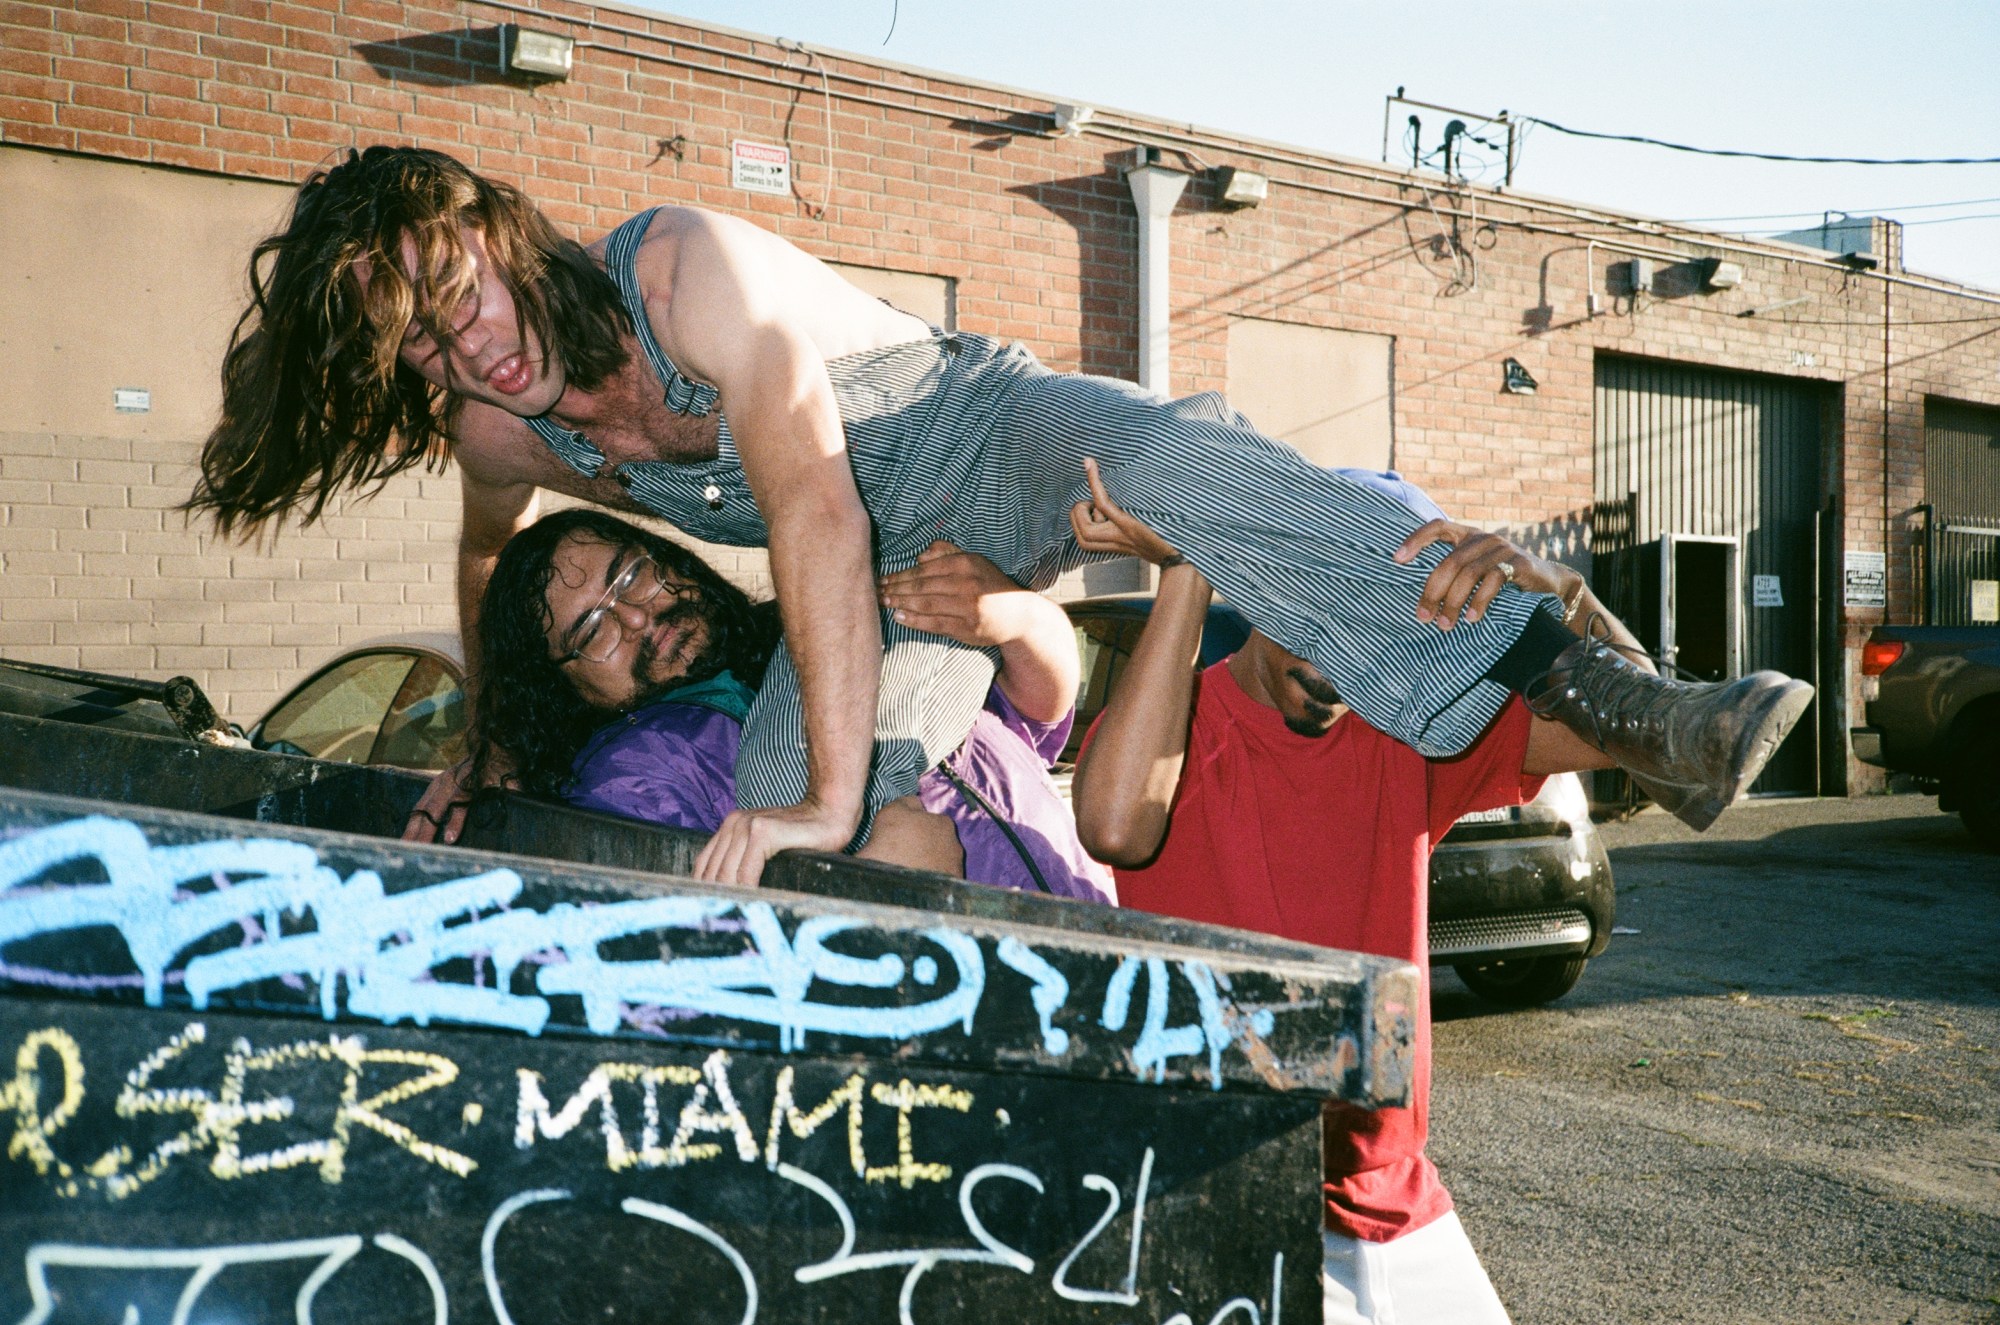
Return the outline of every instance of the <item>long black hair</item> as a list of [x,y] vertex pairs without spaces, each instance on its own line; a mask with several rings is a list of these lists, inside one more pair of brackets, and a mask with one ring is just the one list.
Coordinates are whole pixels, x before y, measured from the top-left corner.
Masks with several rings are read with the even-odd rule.
[[503,754],[525,791],[556,798],[566,791],[574,758],[593,732],[614,715],[585,701],[553,655],[548,637],[553,622],[546,596],[559,546],[573,536],[620,549],[635,546],[651,558],[664,574],[694,585],[708,629],[709,644],[694,668],[674,683],[696,682],[726,669],[749,686],[759,684],[781,631],[774,602],[755,603],[689,549],[597,509],[578,507],[548,515],[514,537],[502,551],[483,598],[479,622],[479,667],[472,733],[475,785],[481,785],[497,754]]
[[[373,489],[413,465],[442,468],[457,399],[399,360],[400,343],[413,318],[440,344],[448,338],[447,320],[476,282],[461,228],[479,230],[493,270],[513,296],[519,320],[578,387],[593,388],[625,363],[631,325],[614,282],[581,245],[563,236],[520,190],[477,174],[446,154],[412,147],[372,146],[310,176],[297,193],[287,227],[256,245],[250,264],[251,303],[238,320],[223,367],[221,420],[203,445],[197,486],[183,509],[211,514],[222,532],[248,532],[298,511],[310,525],[340,491]],[[416,273],[405,270],[405,240],[416,250]]]

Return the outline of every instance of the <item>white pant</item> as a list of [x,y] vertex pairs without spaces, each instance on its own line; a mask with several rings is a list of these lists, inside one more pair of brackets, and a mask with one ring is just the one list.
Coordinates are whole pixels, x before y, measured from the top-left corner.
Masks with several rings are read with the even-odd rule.
[[1332,1232],[1324,1233],[1323,1290],[1324,1325],[1510,1325],[1509,1319],[1455,1213],[1450,1213],[1423,1227],[1386,1243],[1362,1241]]

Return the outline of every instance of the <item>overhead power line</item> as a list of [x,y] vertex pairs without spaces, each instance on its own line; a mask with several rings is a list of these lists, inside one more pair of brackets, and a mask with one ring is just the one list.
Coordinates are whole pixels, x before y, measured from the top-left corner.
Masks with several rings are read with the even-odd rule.
[[1538,117],[1522,116],[1517,118],[1572,137],[1643,144],[1691,154],[1782,162],[1817,164],[1884,165],[1890,166],[2000,164],[2000,157],[1914,158],[1873,158],[1795,155],[1739,150],[1706,148],[1671,142],[1645,136],[1599,132],[1570,128]]
[[[1980,198],[1906,205],[1842,209],[1838,214],[1857,217],[1890,215],[1905,212],[2000,203],[2000,197]],[[1679,218],[1674,224],[1704,224],[1760,220],[1817,219],[1827,214],[1824,208],[1801,212],[1789,212],[1691,218]]]

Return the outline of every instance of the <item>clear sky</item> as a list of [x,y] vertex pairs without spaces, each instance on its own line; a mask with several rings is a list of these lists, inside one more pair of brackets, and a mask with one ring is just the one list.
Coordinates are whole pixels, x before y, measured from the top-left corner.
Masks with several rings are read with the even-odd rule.
[[[1798,155],[1885,157],[2000,157],[2000,0],[1425,0],[1393,4],[1377,0],[1005,0],[622,0],[629,5],[1029,90],[1375,161],[1381,157],[1384,98],[1401,84],[1411,97],[1488,114],[1504,109],[1581,129],[1641,135],[1694,145]],[[1782,164],[1700,157],[1635,145],[1585,142],[1539,127],[1527,139],[1516,174],[1517,189],[1667,219],[1752,217],[1716,226],[1749,234],[1810,226],[1828,209],[1904,220],[1908,268],[2000,290],[2000,165],[1903,167]],[[1425,145],[1434,145],[1447,117],[1425,112]]]

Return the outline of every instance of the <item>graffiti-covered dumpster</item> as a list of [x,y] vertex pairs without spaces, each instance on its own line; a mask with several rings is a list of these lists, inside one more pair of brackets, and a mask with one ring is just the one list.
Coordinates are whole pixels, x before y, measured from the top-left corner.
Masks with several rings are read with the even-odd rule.
[[[1330,1098],[1377,1106],[1407,1099],[1416,972],[1401,964],[1102,908],[1003,894],[833,857],[781,857],[756,891],[595,864],[386,840],[415,787],[390,775],[125,733],[70,733],[71,759],[27,767],[17,752],[64,739],[54,723],[1,716],[0,874],[0,1320],[40,1323],[417,1322],[1292,1322],[1318,1321],[1320,1106]],[[517,806],[489,835],[587,839],[589,822]],[[684,860],[689,843],[667,836],[605,850]],[[370,835],[325,826],[340,814],[369,822]]]

